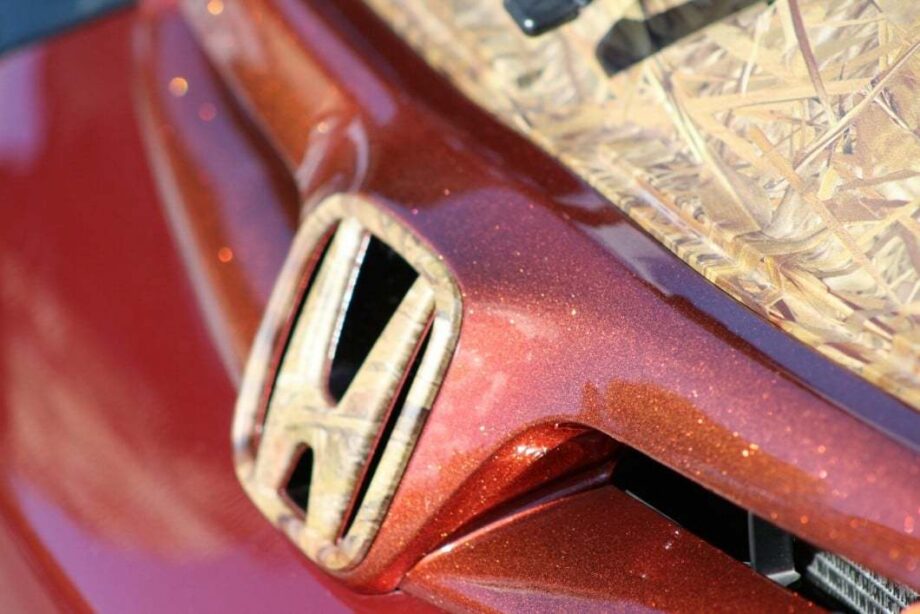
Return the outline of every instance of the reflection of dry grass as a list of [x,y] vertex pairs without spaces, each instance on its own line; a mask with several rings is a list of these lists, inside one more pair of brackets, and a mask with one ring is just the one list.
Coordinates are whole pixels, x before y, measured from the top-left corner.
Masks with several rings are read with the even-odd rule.
[[[621,73],[606,77],[593,55],[597,43],[619,18],[643,13],[633,0],[598,0],[584,10],[581,18],[552,34],[530,40],[517,32],[498,2],[459,0],[367,0],[436,67],[447,74],[467,94],[562,160],[690,265],[739,300],[830,357],[915,406],[920,406],[920,362],[918,356],[920,301],[920,210],[920,108],[916,103],[920,81],[920,4],[887,0],[781,0],[772,5],[759,4],[704,29]],[[645,14],[662,9],[647,3]]]

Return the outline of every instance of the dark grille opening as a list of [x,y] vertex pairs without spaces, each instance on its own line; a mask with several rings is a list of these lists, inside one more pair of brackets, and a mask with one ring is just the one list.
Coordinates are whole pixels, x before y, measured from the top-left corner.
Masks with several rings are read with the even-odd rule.
[[353,500],[348,514],[340,530],[340,537],[346,535],[352,527],[358,511],[363,503],[372,479],[386,448],[381,442],[389,442],[393,431],[405,404],[407,396],[425,353],[430,337],[430,322],[428,328],[415,352],[406,375],[401,383],[399,392],[387,417],[383,428],[378,436],[371,456],[364,470],[361,480],[361,484]]
[[736,559],[746,563],[750,561],[747,530],[747,512],[646,456],[630,450],[617,464],[614,475],[614,485]]
[[905,606],[918,600],[918,595],[908,588],[897,584],[840,556],[818,549],[728,501],[639,452],[628,449],[617,463],[613,477],[614,485],[733,558],[752,567],[757,572],[831,611],[865,614],[899,613]]
[[877,614],[892,612],[900,612],[907,606],[920,601],[920,595],[905,586],[899,585],[847,559],[828,552],[816,550],[803,544],[799,566],[803,571],[803,578],[800,584],[803,593],[812,590],[841,604],[841,611]]
[[310,484],[311,483],[313,463],[313,456],[312,449],[305,447],[300,454],[285,487],[284,492],[289,501],[301,511],[305,512],[308,504]]
[[331,395],[337,402],[341,399],[378,338],[418,275],[416,271],[400,256],[388,246],[374,237],[369,237],[362,262],[339,333],[338,342],[330,368],[329,389]]

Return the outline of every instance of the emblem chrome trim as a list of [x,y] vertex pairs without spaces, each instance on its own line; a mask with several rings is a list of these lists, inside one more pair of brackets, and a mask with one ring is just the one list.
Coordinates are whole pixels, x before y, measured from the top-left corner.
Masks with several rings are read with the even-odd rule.
[[[364,198],[351,195],[334,195],[321,202],[308,216],[296,236],[275,286],[247,364],[233,424],[233,442],[237,475],[254,504],[314,561],[331,570],[341,570],[359,563],[366,554],[382,522],[441,383],[458,337],[461,314],[460,293],[443,262],[401,223]],[[371,235],[388,245],[419,273],[338,404],[328,394],[329,368],[364,246]],[[307,509],[302,516],[282,492],[304,446],[312,449],[313,463]],[[392,432],[386,442],[377,440],[401,386],[410,386]],[[431,322],[429,336],[414,379],[402,383]],[[376,446],[384,446],[373,475],[363,475]],[[346,533],[341,534],[353,504],[358,506]],[[369,480],[365,496],[355,501],[363,480]],[[328,237],[329,245],[320,263],[321,246]],[[304,288],[313,268],[318,267],[308,288]]]

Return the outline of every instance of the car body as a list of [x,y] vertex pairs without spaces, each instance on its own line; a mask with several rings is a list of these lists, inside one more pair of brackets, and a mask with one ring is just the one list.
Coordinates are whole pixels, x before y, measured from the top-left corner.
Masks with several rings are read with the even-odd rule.
[[[526,41],[499,3],[304,2],[300,0],[168,1],[151,0],[0,57],[0,305],[3,327],[2,598],[10,610],[209,611],[468,610],[497,611],[774,611],[845,607],[832,587],[882,585],[881,608],[911,602],[920,584],[920,419],[914,406],[917,342],[876,303],[818,321],[796,318],[816,286],[779,274],[790,308],[768,307],[743,277],[768,260],[717,261],[664,229],[639,203],[615,196],[568,141],[536,120],[502,80],[510,73],[521,88],[540,81],[515,75],[509,40]],[[268,515],[247,469],[270,430],[272,387],[282,377],[290,339],[324,262],[321,245],[353,218],[453,300],[427,319],[454,309],[430,400],[406,445],[364,544],[339,565],[298,537],[307,517]],[[818,1],[742,7],[685,35],[691,43],[748,22],[769,41],[768,10],[791,38],[799,31],[791,10],[814,19]],[[910,151],[902,167],[878,165],[904,194],[867,200],[881,212],[903,207],[899,220],[912,220]],[[892,2],[881,69],[910,65],[895,45],[912,18]],[[562,41],[615,3],[595,2],[569,23],[531,40]],[[913,119],[896,90],[878,108],[909,138]],[[680,41],[615,71],[625,79],[684,47]],[[886,344],[825,331],[854,325],[887,331]],[[388,444],[379,415],[366,433],[372,449]],[[608,161],[611,176],[637,162],[629,149]],[[667,189],[657,176],[638,187],[664,203]],[[380,472],[362,447],[360,478],[365,483]],[[563,100],[550,120],[582,127]],[[869,93],[892,82],[884,72],[857,84]],[[863,176],[834,181],[875,189],[866,163]],[[687,190],[721,195],[719,182],[699,181]],[[472,48],[487,70],[477,73],[461,63]],[[340,494],[360,509],[362,496],[352,482]],[[845,22],[874,28],[883,17],[863,16]],[[829,187],[805,204],[836,202]],[[314,468],[329,461],[313,438]],[[825,95],[811,88],[803,96],[822,108]],[[483,5],[484,31],[467,8]],[[490,64],[489,32],[497,41],[497,64]],[[808,575],[843,578],[829,587]],[[335,338],[347,329],[343,306]],[[837,122],[851,121],[842,101]]]

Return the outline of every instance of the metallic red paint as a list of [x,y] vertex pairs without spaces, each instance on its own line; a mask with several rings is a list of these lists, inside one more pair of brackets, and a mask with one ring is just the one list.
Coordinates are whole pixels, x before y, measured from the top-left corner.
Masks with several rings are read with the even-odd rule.
[[[400,216],[446,258],[463,290],[465,311],[460,343],[439,397],[388,516],[366,561],[342,577],[354,586],[376,590],[391,589],[420,556],[436,547],[453,529],[441,519],[474,470],[489,465],[506,440],[533,427],[574,422],[597,429],[660,460],[723,495],[819,545],[847,555],[912,585],[920,582],[920,541],[909,528],[920,507],[920,468],[916,454],[854,418],[800,381],[813,356],[808,353],[793,374],[678,296],[712,291],[706,282],[677,272],[672,280],[658,274],[674,261],[586,188],[452,95],[447,87],[428,75],[376,21],[356,7],[311,6],[292,1],[240,0],[216,16],[191,6],[189,13],[213,62],[300,182],[301,197],[308,203],[335,190],[359,190]],[[291,117],[320,122],[308,131]],[[499,503],[487,498],[470,516]],[[745,324],[743,309],[730,325]],[[310,81],[298,77],[309,66]]]
[[[584,470],[606,458],[606,442],[572,448],[588,427],[635,447],[786,528],[916,587],[920,584],[920,542],[912,524],[920,514],[920,466],[917,454],[826,399],[827,388],[850,386],[845,375],[812,380],[811,365],[824,374],[823,359],[788,347],[783,337],[715,291],[559,167],[457,97],[360,6],[242,0],[196,22],[220,74],[232,84],[228,95],[170,8],[149,3],[135,30],[132,56],[126,15],[3,60],[0,120],[18,128],[0,132],[0,201],[9,205],[0,212],[0,336],[3,439],[0,468],[1,511],[39,586],[53,586],[59,601],[102,609],[284,609],[302,603],[318,609],[419,607],[409,596],[362,597],[317,571],[259,516],[237,485],[230,460],[229,429],[237,371],[299,217],[299,198],[311,203],[334,190],[362,191],[399,216],[443,255],[464,291],[464,319],[458,351],[383,528],[366,561],[341,579],[362,590],[391,590],[414,565],[405,588],[433,599],[450,596],[450,584],[498,573],[487,558],[425,556],[478,526],[464,540],[537,562],[532,552],[521,552],[529,526],[558,526],[568,502],[493,527],[495,507],[558,472],[547,451]],[[734,576],[738,566],[689,537],[681,561]],[[154,194],[131,109],[131,71],[137,71],[137,106],[161,195]],[[625,520],[661,528],[664,522],[610,494],[586,493],[569,500],[613,497]],[[621,570],[608,564],[609,592],[591,599],[623,599]],[[597,471],[570,475],[561,494],[596,485]],[[751,598],[779,591],[749,573],[741,586]],[[512,553],[482,530],[519,531]],[[584,589],[583,563],[566,569],[569,593]],[[606,539],[586,544],[582,557],[611,547]],[[174,76],[188,81],[185,95],[170,93]],[[15,92],[33,103],[10,111]],[[181,260],[170,245],[170,229],[180,245]],[[589,505],[581,514],[615,513]],[[540,579],[537,565],[520,569]]]
[[[0,372],[0,517],[0,570],[3,574],[0,609],[157,612],[289,610],[294,603],[320,611],[426,609],[425,604],[406,596],[364,597],[347,591],[310,566],[265,522],[241,492],[232,467],[229,434],[235,386],[223,367],[175,249],[150,178],[133,108],[131,44],[133,15],[123,15],[0,59]],[[283,244],[287,234],[270,237]]]
[[[270,292],[298,222],[299,200],[291,177],[246,116],[235,105],[191,37],[187,26],[176,11],[150,7],[134,27],[133,48],[138,118],[145,136],[152,167],[159,178],[160,199],[212,338],[232,379],[238,380]],[[186,89],[176,90],[170,86],[180,78]],[[214,111],[203,120],[202,110]]]
[[760,577],[619,490],[608,486],[575,495],[518,515],[496,527],[466,536],[429,556],[407,575],[405,588],[451,610],[494,612],[546,612],[566,610],[581,612],[687,612],[724,611],[799,612],[818,608]]

